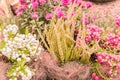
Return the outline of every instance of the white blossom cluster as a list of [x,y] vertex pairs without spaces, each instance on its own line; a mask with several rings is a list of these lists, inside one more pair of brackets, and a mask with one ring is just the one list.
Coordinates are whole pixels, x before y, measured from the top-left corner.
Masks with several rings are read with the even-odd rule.
[[[29,62],[31,59],[31,57],[36,56],[37,56],[41,53],[41,49],[42,49],[40,45],[39,44],[39,40],[36,39],[36,35],[30,34],[32,33],[24,34],[17,33],[18,31],[18,27],[15,25],[9,25],[5,27],[3,31],[4,39],[5,43],[6,43],[4,48],[0,49],[0,50],[2,53],[4,55],[10,59],[15,60],[18,62],[23,59],[27,61],[25,62]],[[29,80],[32,76],[33,72],[29,70],[31,69],[27,68],[26,67],[26,72],[27,70],[28,74],[27,76],[22,73],[19,74],[22,76],[22,80]],[[10,38],[11,35],[14,35],[14,38],[13,36]]]
[[22,76],[22,80],[30,80],[34,74],[35,73],[31,71],[29,67],[26,66],[25,72],[26,70],[27,74],[28,75],[24,75],[21,71],[20,74]]
[[18,30],[18,27],[15,25],[13,25],[9,24],[9,25],[5,27],[3,32],[6,40],[8,37],[8,35],[9,33],[16,34]]
[[[19,56],[23,56],[21,57],[27,59],[28,57],[28,56],[32,56],[39,55],[39,54],[41,51],[41,47],[39,47],[39,42],[36,38],[36,35],[33,35],[30,33],[26,35],[25,34],[21,34],[17,33],[18,29],[19,28],[15,25],[9,25],[4,29],[3,33],[5,37],[4,39],[6,43],[6,46],[2,49],[0,50],[3,54],[9,58],[15,59],[19,57]],[[29,52],[30,52],[29,55],[28,54],[26,55],[23,53],[21,53],[22,51],[21,52],[17,49],[21,49],[24,48]],[[16,34],[14,38],[11,39],[9,38],[8,37],[9,34],[7,33],[11,32],[12,34]]]
[[[29,67],[25,66],[25,72],[27,72],[27,75],[26,75],[22,72],[20,70],[19,75],[21,75],[22,80],[30,80],[34,74],[33,70],[32,72],[31,69]],[[13,79],[8,79],[11,80],[18,80],[17,77]],[[15,76],[18,75],[14,72],[15,73],[11,73]],[[17,68],[16,71],[19,71],[19,68]]]

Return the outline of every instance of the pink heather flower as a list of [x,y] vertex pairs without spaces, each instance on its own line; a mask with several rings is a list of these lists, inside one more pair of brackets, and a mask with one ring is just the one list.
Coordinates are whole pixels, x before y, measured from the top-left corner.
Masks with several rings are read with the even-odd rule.
[[54,6],[54,11],[61,11],[62,10],[60,6]]
[[44,5],[47,1],[45,0],[39,0],[40,5]]
[[[115,72],[117,72],[118,72],[119,69],[120,71],[120,60],[118,56],[117,58],[117,55],[105,53],[103,52],[104,53],[101,52],[99,53],[97,53],[97,62],[98,60],[101,65],[106,65],[106,66],[109,70],[105,73],[108,73],[106,74],[110,76],[115,74],[117,73],[114,73]],[[114,71],[114,72],[113,72],[112,71],[114,68]],[[98,77],[102,79],[101,80],[103,79],[100,77]]]
[[92,75],[92,79],[95,80],[103,80],[102,77],[96,75],[96,73],[93,73]]
[[53,14],[51,13],[47,13],[45,17],[46,20],[50,19],[51,17],[52,19]]
[[85,9],[90,8],[93,4],[90,2],[82,2],[81,5],[83,9]]
[[34,2],[32,2],[32,8],[35,12],[38,7],[39,3],[36,1]]
[[82,0],[76,0],[76,4],[81,5],[82,4]]
[[93,73],[92,76],[93,80],[96,76],[96,73]]
[[23,0],[19,0],[20,4],[24,4],[26,2]]
[[27,9],[27,4],[22,4],[19,9],[20,11],[25,9],[26,7]]
[[72,13],[72,16],[76,15],[75,14],[74,10]]
[[120,27],[120,16],[117,16],[115,19],[115,23],[117,27]]
[[56,14],[58,18],[64,17],[65,15],[65,13],[61,10],[59,10],[59,12],[58,10]]
[[34,13],[30,16],[35,19],[39,18],[38,14]]
[[69,4],[70,0],[61,0],[62,5],[67,6]]
[[65,15],[64,10],[63,12],[60,6],[55,6],[54,8],[54,12],[55,11],[58,18],[65,17]]
[[[81,5],[82,4],[82,0],[73,0],[70,2],[74,3],[74,2],[78,5]],[[75,2],[75,1],[76,1],[77,2]]]
[[116,67],[117,68],[115,69],[120,71],[120,65],[119,63]]
[[21,16],[23,12],[24,11],[16,11],[17,16]]
[[100,64],[102,61],[102,56],[97,56],[97,60]]
[[100,28],[94,24],[90,24],[86,26],[87,28],[87,33],[86,40],[85,38],[86,43],[90,43],[92,39],[93,40],[99,40],[100,38],[100,36],[102,32],[102,28]]
[[81,7],[84,9],[88,8],[87,7],[87,5],[83,2],[82,4],[81,2]]
[[108,76],[111,76],[112,73],[110,69],[107,73]]
[[31,3],[35,2],[37,0],[31,0]]
[[99,80],[99,77],[97,76],[96,75],[95,80]]
[[108,37],[104,39],[106,43],[110,46],[115,47],[120,46],[120,34],[115,34],[117,35],[108,35]]
[[80,21],[81,21],[85,24],[88,24],[89,22],[89,18],[85,16],[86,17],[81,18]]
[[87,35],[85,39],[85,41],[87,44],[91,42],[92,40],[91,36],[89,35]]
[[87,8],[91,7],[93,5],[92,2],[86,2],[86,4]]
[[95,19],[97,18],[93,15],[95,14],[91,14],[90,16],[93,21],[97,20]]

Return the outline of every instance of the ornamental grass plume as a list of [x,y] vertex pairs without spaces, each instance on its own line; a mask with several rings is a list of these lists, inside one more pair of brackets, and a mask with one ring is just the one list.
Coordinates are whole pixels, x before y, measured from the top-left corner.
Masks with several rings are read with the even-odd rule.
[[[46,25],[45,28],[45,29],[42,34],[37,28],[37,32],[38,31],[40,37],[43,42],[43,43],[46,47],[48,51],[54,55],[60,63],[65,63],[69,61],[74,60],[86,62],[89,62],[89,57],[90,59],[91,52],[88,51],[90,50],[85,42],[85,38],[86,30],[85,30],[86,28],[84,22],[80,21],[79,19],[82,15],[83,17],[84,10],[79,6],[81,5],[76,5],[75,3],[70,5],[69,6],[69,7],[67,11],[66,12],[66,18],[62,17],[57,18],[56,15],[56,11],[59,10],[61,11],[61,7],[57,6],[54,8],[55,10],[54,14],[52,18],[51,20],[50,18],[50,24],[48,25],[49,29],[48,30]],[[83,37],[80,40],[80,46],[77,46],[78,42],[77,41],[79,38],[79,36],[75,36],[77,37],[75,41],[74,39],[75,37],[74,35],[76,31],[82,33],[76,33],[76,35],[79,34],[81,34],[79,35]],[[74,11],[74,15],[72,15],[73,13]],[[78,31],[76,30],[78,27]],[[45,41],[44,39],[45,37]]]

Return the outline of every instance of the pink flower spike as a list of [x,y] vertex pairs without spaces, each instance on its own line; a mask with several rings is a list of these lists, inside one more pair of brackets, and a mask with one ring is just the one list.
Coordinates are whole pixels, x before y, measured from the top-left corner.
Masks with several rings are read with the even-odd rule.
[[116,69],[120,71],[120,65],[119,63],[116,67]]
[[52,18],[53,14],[51,13],[47,13],[45,17],[46,20],[50,20],[48,19]]
[[96,75],[95,80],[99,80],[99,77],[97,76]]
[[31,3],[35,2],[35,0],[31,0]]
[[61,0],[61,4],[65,6],[67,6],[68,5],[70,1],[68,0]]
[[75,14],[74,10],[72,13],[72,16],[76,15]]
[[16,12],[17,16],[21,16],[23,12],[24,11],[18,11],[20,12]]
[[22,4],[20,7],[19,11],[20,9],[20,11],[25,9],[26,7],[27,9],[27,4]]
[[86,17],[81,18],[80,21],[81,21],[85,24],[88,24],[89,22],[89,18],[85,16]]
[[60,6],[54,6],[54,11],[61,11],[62,10]]
[[100,64],[102,61],[102,57],[101,56],[97,56],[97,60]]
[[23,0],[19,0],[20,4],[24,4],[26,2]]
[[96,75],[96,73],[93,73],[92,76],[93,79],[95,79]]
[[116,27],[120,27],[120,16],[117,16],[115,19],[115,21]]
[[90,16],[93,21],[97,20],[96,19],[96,18],[92,13]]
[[82,0],[77,0],[76,3],[76,4],[81,5],[82,4]]
[[47,1],[45,0],[39,0],[40,5],[44,5]]
[[58,10],[56,14],[58,18],[64,17],[65,15],[65,13],[63,11],[59,10],[59,12]]
[[93,5],[92,2],[87,2],[86,4],[87,8],[91,7]]
[[35,12],[36,10],[37,9],[39,4],[38,3],[37,1],[36,1],[32,3],[32,8]]
[[30,16],[35,19],[39,18],[38,14],[34,13]]

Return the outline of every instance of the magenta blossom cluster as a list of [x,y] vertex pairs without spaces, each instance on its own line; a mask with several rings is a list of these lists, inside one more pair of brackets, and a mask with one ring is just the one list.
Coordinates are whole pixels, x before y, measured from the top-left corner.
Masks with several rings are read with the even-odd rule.
[[98,63],[100,63],[102,65],[106,65],[106,66],[108,69],[106,73],[108,76],[112,76],[118,74],[116,73],[120,71],[120,59],[116,57],[118,56],[106,53],[97,53],[97,59]]
[[62,5],[66,6],[70,4],[71,3],[76,3],[77,5],[81,5],[83,9],[84,8],[88,8],[92,6],[93,5],[92,2],[87,1],[89,2],[85,2],[81,0],[61,0]]
[[120,34],[111,35],[109,34],[107,38],[104,39],[104,44],[105,44],[111,47],[116,47],[120,46]]
[[80,21],[84,23],[86,25],[90,23],[90,20],[95,21],[96,19],[96,17],[92,14],[88,17],[86,14],[84,17],[80,18]]
[[92,76],[91,76],[93,80],[103,80],[102,77],[98,76],[97,75],[96,73],[92,73]]
[[[66,6],[72,3],[76,3],[77,5],[86,6],[84,7],[83,8],[87,7],[85,8],[88,8],[92,6],[92,3],[90,2],[84,2],[81,0],[61,0],[61,4],[62,6]],[[56,12],[56,16],[59,18],[61,18],[61,17],[66,19],[65,11],[62,10],[61,6],[54,6],[54,11]],[[45,17],[47,21],[48,20],[51,19],[53,15],[53,13],[47,13]],[[88,23],[89,19],[88,21],[88,17],[85,17],[85,23]],[[73,10],[72,16],[75,16],[73,15],[75,14]],[[80,20],[83,21],[83,19]]]
[[84,2],[81,0],[61,0],[61,4],[64,6],[66,6],[72,3],[77,3],[75,4],[80,5]]
[[[82,6],[82,8],[88,8],[92,6],[92,3],[90,2],[85,2],[81,0],[19,0],[20,4],[19,10],[18,8],[16,11],[17,16],[21,16],[27,7],[28,11],[29,9],[31,14],[31,18],[36,19],[41,17],[42,15],[42,17],[45,16],[46,21],[47,20],[51,19],[55,11],[55,15],[59,18],[65,18],[66,20],[66,15],[64,14],[66,14],[64,10],[62,9],[65,7],[71,4],[75,3],[77,5]],[[39,14],[38,8],[41,8],[42,9],[46,7],[47,5],[47,7],[50,6],[49,9],[47,10],[46,11],[44,15],[43,15]],[[51,7],[52,4],[54,6]],[[59,3],[59,7],[58,5]],[[51,2],[51,5],[50,4]],[[74,16],[74,13],[73,14]]]
[[81,18],[80,17],[80,21],[84,23],[86,26],[89,22],[89,17],[85,16]]
[[48,0],[19,0],[20,4],[19,10],[18,8],[16,11],[17,16],[21,16],[22,15],[24,10],[29,7],[30,7],[31,4],[33,12],[33,15],[30,16],[37,16],[32,18],[39,18],[37,17],[38,15],[35,11],[37,10],[38,6],[40,6],[41,4],[41,6],[45,4],[47,1]]
[[[66,17],[65,14],[65,10],[64,12],[60,6],[54,6],[54,10],[55,14],[58,18],[65,18]],[[48,20],[52,18],[53,17],[53,13],[46,13],[45,19]]]
[[84,2],[82,3],[81,4],[82,8],[85,9],[89,8],[93,5],[92,2]]
[[86,43],[89,43],[93,40],[99,40],[100,38],[101,33],[102,34],[103,29],[99,27],[94,24],[90,24],[86,26],[87,29],[86,33],[87,31],[87,35],[85,39]]
[[48,1],[46,0],[31,0],[32,8],[34,11],[38,8],[39,5],[43,5]]
[[116,27],[120,27],[120,16],[117,16],[115,19],[115,21]]
[[25,0],[19,0],[20,4],[19,10],[18,8],[15,12],[17,15],[17,16],[21,16],[23,13],[24,9],[28,7],[28,6]]

